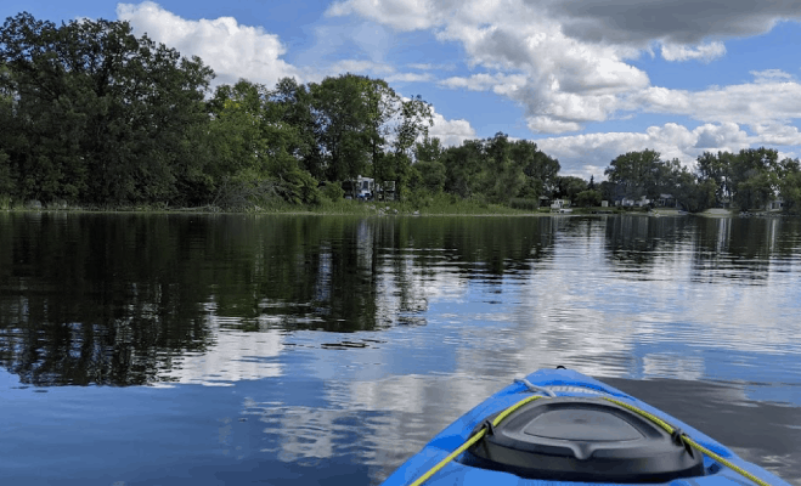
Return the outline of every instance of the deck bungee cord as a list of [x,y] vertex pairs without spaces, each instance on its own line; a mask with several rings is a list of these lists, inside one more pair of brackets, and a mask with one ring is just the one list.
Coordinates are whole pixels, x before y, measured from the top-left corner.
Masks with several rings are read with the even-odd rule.
[[415,481],[409,486],[420,486],[432,476],[459,455],[483,438],[491,426],[496,426],[500,424],[502,420],[524,405],[538,399],[546,398],[542,396],[536,395],[524,399],[507,408],[492,421],[487,420],[485,426],[483,427],[462,445]]
[[[488,434],[492,434],[495,427],[499,426],[508,417],[526,405],[540,399],[549,400],[557,396],[553,391],[544,386],[535,385],[524,379],[516,379],[515,382],[524,385],[527,390],[542,395],[533,395],[520,400],[502,411],[493,419],[487,418],[481,422],[481,428],[471,435],[471,437],[455,450],[407,486],[421,486],[435,474],[463,453],[475,445]],[[605,400],[630,411],[650,421],[663,429],[678,444],[682,445],[691,456],[693,455],[692,449],[696,450],[760,486],[772,486],[771,484],[761,479],[703,446],[684,433],[681,428],[675,427],[658,417],[633,405],[617,399],[604,396],[599,398]]]
[[768,482],[764,481],[699,444],[680,429],[672,426],[658,417],[634,406],[618,400],[607,397],[602,398],[623,407],[648,419],[660,426],[668,433],[675,437],[685,445],[695,449],[719,463],[729,468],[761,486],[771,486]]

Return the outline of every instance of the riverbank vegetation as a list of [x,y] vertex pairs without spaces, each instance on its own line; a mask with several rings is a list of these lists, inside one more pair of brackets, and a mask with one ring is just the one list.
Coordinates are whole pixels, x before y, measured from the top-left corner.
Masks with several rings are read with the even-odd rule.
[[[83,19],[58,26],[25,13],[7,19],[0,30],[0,208],[60,208],[297,212],[340,213],[395,213],[464,214],[537,212],[559,198],[581,207],[599,207],[604,199],[611,205],[628,200],[652,205],[665,200],[692,212],[720,206],[759,209],[780,198],[786,211],[801,209],[801,171],[797,160],[778,160],[777,151],[763,148],[732,153],[702,154],[695,172],[650,150],[623,154],[610,162],[604,183],[559,174],[560,162],[539,150],[533,141],[511,139],[503,133],[448,148],[429,133],[433,117],[432,106],[419,97],[402,98],[384,80],[349,74],[303,84],[286,77],[270,88],[246,80],[210,89],[215,73],[198,58],[184,58],[174,49],[133,33],[129,23]],[[361,176],[372,178],[379,186],[392,180],[394,202],[380,201],[359,206],[352,182]]]

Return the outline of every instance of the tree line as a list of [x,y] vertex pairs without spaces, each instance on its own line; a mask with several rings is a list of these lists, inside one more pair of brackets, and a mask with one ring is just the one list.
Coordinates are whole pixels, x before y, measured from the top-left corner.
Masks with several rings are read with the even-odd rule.
[[197,57],[183,58],[176,50],[154,42],[146,36],[135,37],[128,22],[81,20],[58,25],[22,13],[6,20],[0,31],[0,193],[18,200],[63,201],[112,205],[157,202],[176,204],[218,203],[224,205],[254,199],[276,198],[295,203],[316,203],[322,197],[319,182],[348,180],[369,173],[383,179],[404,181],[409,177],[412,145],[431,123],[431,106],[418,97],[404,100],[382,80],[348,74],[305,85],[284,78],[272,89],[244,80],[209,91],[214,72]]
[[675,160],[667,162],[650,150],[622,155],[612,161],[601,184],[559,174],[560,162],[539,150],[533,141],[511,139],[501,132],[487,139],[466,140],[460,146],[444,147],[439,139],[428,135],[433,122],[433,107],[418,96],[404,99],[384,81],[350,73],[304,84],[286,77],[271,88],[245,80],[211,89],[214,72],[197,57],[182,57],[179,52],[144,36],[135,37],[128,22],[84,19],[59,25],[22,13],[7,19],[0,30],[0,202],[31,200],[113,206],[157,203],[175,206],[210,205],[233,208],[273,201],[307,205],[344,197],[342,182],[370,176],[378,182],[394,180],[397,197],[422,203],[439,194],[500,204],[538,206],[541,196],[567,198],[580,205],[596,206],[605,200],[672,193],[683,207],[693,211],[731,202],[743,207],[755,207],[779,193],[793,205],[799,200],[801,184],[797,160],[778,161],[775,151],[764,149],[704,155],[698,158],[698,171],[692,172]]
[[605,172],[609,180],[601,183],[603,197],[612,200],[619,197],[657,199],[663,194],[670,194],[681,207],[690,211],[700,211],[714,207],[736,208],[741,210],[760,209],[778,200],[786,212],[797,212],[801,207],[801,166],[798,159],[785,158],[780,161],[777,150],[762,147],[742,150],[737,153],[722,151],[715,153],[705,152],[697,158],[696,169],[692,171],[675,159],[668,161],[662,160],[659,153],[651,150],[626,153],[615,158]]

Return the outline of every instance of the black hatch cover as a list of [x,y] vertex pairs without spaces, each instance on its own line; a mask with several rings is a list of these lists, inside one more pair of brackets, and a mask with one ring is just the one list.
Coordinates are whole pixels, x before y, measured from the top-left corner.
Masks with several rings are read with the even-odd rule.
[[664,482],[679,478],[704,475],[703,460],[700,453],[691,454],[660,427],[620,406],[596,397],[560,397],[534,401],[517,410],[496,427],[464,455],[462,462],[479,467],[510,472],[523,477],[567,481],[613,482]]

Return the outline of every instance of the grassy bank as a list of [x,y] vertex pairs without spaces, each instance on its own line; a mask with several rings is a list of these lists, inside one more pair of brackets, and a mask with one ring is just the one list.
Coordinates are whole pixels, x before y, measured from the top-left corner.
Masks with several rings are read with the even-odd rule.
[[[372,201],[366,202],[344,199],[333,201],[326,199],[321,203],[313,205],[292,204],[279,200],[269,201],[238,208],[222,208],[212,205],[193,207],[177,207],[162,203],[122,205],[69,205],[63,202],[39,204],[23,204],[19,202],[12,203],[7,200],[0,200],[0,210],[11,211],[55,211],[109,213],[125,213],[214,214],[277,214],[322,215],[387,216],[401,215],[438,216],[542,216],[554,214],[549,208],[539,208],[514,202],[510,205],[490,203],[480,198],[464,199],[445,194],[420,198],[412,198],[402,201]],[[571,212],[560,216],[598,214],[648,214],[646,209],[633,209],[592,207],[590,208],[571,208]]]
[[190,207],[172,207],[160,204],[135,205],[73,206],[60,206],[44,205],[40,207],[28,207],[21,205],[0,207],[0,211],[21,212],[55,211],[62,212],[124,213],[135,212],[139,213],[202,214],[286,214],[309,215],[360,215],[364,216],[383,215],[525,215],[548,214],[548,211],[535,211],[515,209],[495,204],[479,204],[472,202],[466,202],[420,207],[407,202],[388,201],[384,202],[363,202],[344,200],[340,202],[327,202],[316,205],[298,205],[279,203],[234,209],[225,209],[213,206]]

